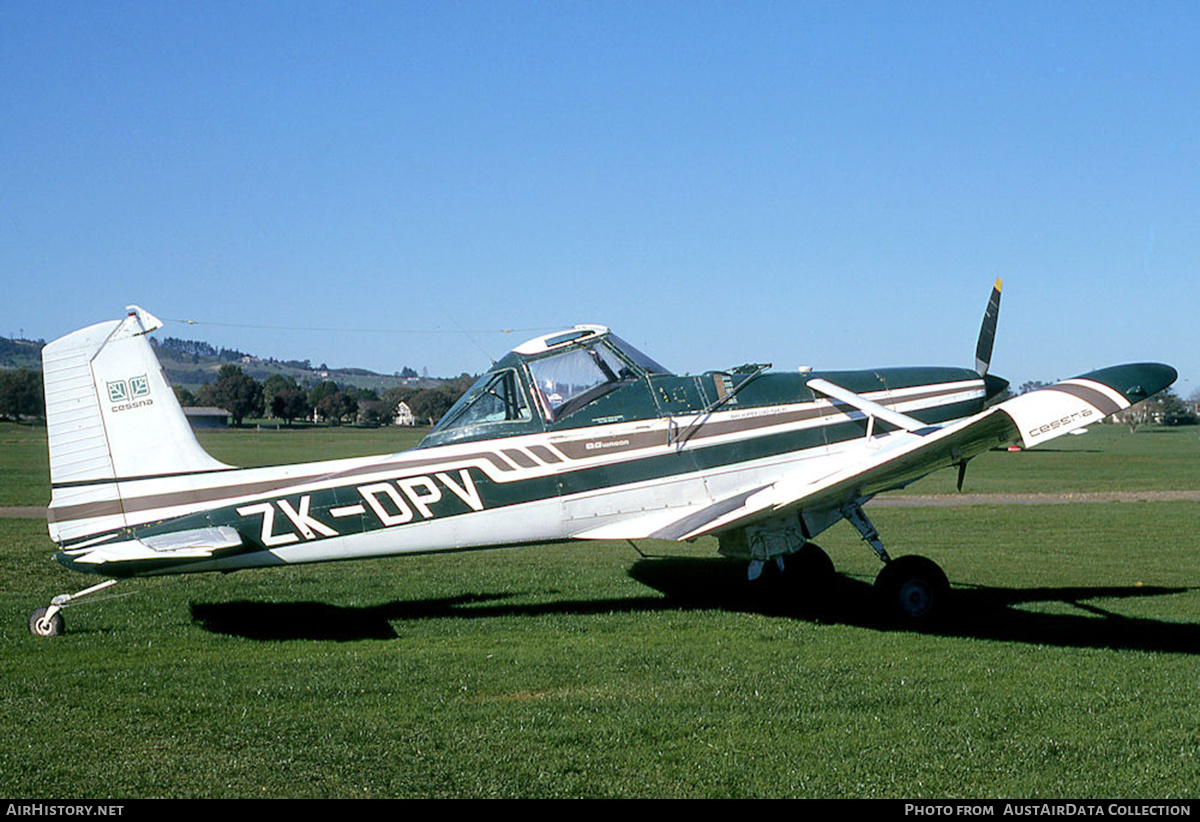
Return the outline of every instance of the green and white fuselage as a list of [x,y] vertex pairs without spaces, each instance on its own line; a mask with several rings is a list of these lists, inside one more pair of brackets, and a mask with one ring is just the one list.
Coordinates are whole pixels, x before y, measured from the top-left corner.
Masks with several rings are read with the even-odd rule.
[[971,369],[946,367],[783,373],[752,367],[692,376],[675,376],[601,326],[581,326],[524,343],[498,362],[465,394],[417,449],[392,455],[246,469],[221,464],[205,453],[195,440],[146,339],[158,322],[134,307],[125,319],[83,329],[46,346],[44,354],[53,493],[48,525],[62,564],[111,577],[208,571],[580,539],[691,539],[708,533],[720,536],[722,552],[759,562],[788,555],[843,516],[854,521],[869,498],[1014,439],[1028,446],[1100,419],[1170,384],[1175,372],[1167,366],[1144,364],[1105,369],[985,409],[985,401],[1006,383]]

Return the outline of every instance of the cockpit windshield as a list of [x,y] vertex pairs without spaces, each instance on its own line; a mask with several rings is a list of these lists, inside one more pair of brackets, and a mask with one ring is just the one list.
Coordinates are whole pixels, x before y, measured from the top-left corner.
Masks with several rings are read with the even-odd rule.
[[619,350],[622,354],[648,374],[668,374],[672,372],[615,334],[609,334],[606,339],[607,343]]
[[435,433],[451,429],[463,429],[481,424],[529,421],[533,416],[513,368],[485,374],[452,406],[436,427]]
[[552,420],[562,417],[622,384],[636,380],[644,373],[666,373],[666,369],[612,334],[596,344],[567,347],[551,355],[529,361],[528,368],[534,384],[541,397],[548,418]]
[[484,375],[457,401],[423,442],[424,446],[539,430],[543,424],[559,420],[615,389],[635,382],[647,374],[669,374],[663,366],[601,327],[577,327],[575,331],[533,340],[516,349],[491,371]]

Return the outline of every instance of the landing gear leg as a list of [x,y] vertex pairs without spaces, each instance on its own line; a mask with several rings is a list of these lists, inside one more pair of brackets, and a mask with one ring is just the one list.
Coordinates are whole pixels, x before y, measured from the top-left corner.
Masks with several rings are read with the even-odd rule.
[[82,597],[108,588],[117,583],[118,579],[110,579],[76,593],[55,596],[48,608],[38,608],[30,615],[29,626],[31,633],[38,636],[51,637],[60,635],[65,631],[65,625],[61,611],[65,606]]
[[882,612],[889,617],[908,623],[929,622],[946,610],[950,593],[950,586],[944,573],[938,565],[925,557],[913,555],[892,559],[887,553],[875,528],[857,503],[852,503],[843,508],[843,515],[858,529],[864,540],[868,542],[885,565],[878,575],[874,584],[875,595]]
[[877,554],[882,562],[887,563],[891,560],[879,537],[878,532],[863,511],[858,502],[848,504],[842,508],[842,512],[845,518],[853,524],[859,531],[863,538]]

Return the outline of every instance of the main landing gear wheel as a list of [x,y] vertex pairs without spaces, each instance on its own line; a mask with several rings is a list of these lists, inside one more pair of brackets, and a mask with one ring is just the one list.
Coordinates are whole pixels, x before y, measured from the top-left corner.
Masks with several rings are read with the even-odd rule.
[[37,608],[31,615],[29,621],[29,628],[31,633],[38,636],[49,637],[59,636],[63,633],[65,626],[62,615],[56,611],[47,618],[49,608]]
[[950,592],[949,583],[942,569],[935,563],[925,557],[910,555],[891,560],[877,576],[874,586],[877,598],[884,613],[909,623],[930,621],[946,611]]
[[834,576],[835,570],[833,562],[827,553],[819,546],[811,542],[806,542],[796,553],[785,560],[788,576],[794,576],[806,587],[823,586]]

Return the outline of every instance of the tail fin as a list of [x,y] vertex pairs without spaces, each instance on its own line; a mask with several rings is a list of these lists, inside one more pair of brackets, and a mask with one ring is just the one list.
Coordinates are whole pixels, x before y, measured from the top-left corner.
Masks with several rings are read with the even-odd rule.
[[49,531],[55,542],[64,543],[128,526],[118,484],[124,480],[228,469],[226,465],[209,456],[198,443],[145,335],[163,325],[157,318],[137,306],[130,306],[126,318],[86,327],[47,344],[42,351],[52,493],[49,515]]

